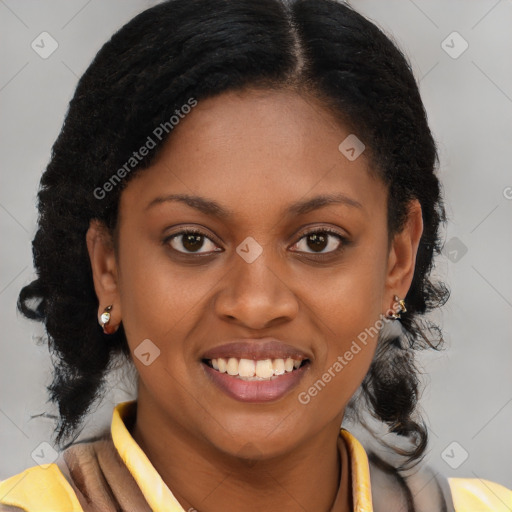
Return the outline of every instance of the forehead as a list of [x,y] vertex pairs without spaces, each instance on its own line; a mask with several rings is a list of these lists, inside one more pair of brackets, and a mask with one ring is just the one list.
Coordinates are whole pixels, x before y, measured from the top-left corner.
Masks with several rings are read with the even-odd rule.
[[269,211],[269,207],[291,203],[310,196],[341,193],[371,209],[372,205],[378,206],[386,197],[385,186],[369,172],[369,164],[364,152],[357,159],[350,159],[339,149],[345,140],[351,141],[355,135],[345,126],[335,120],[328,110],[315,99],[291,91],[246,90],[226,93],[202,101],[176,125],[153,165],[139,174],[125,190],[130,201],[146,204],[165,193],[176,193],[217,198],[231,210],[243,215],[255,207]]

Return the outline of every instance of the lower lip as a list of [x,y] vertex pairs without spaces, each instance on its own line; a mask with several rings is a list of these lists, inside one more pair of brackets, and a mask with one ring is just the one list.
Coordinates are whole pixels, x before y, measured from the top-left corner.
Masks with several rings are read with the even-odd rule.
[[279,376],[274,377],[270,380],[254,381],[246,381],[230,375],[226,373],[222,373],[202,362],[202,364],[207,374],[215,384],[230,397],[243,402],[266,402],[275,401],[283,397],[295,387],[296,387],[305,374],[309,370],[310,363],[305,364],[297,369]]

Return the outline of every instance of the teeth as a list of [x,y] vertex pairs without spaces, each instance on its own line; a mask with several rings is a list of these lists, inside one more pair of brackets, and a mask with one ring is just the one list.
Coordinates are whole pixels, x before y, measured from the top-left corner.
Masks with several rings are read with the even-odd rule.
[[[244,377],[250,377],[254,376],[256,369],[256,362],[253,360],[245,359],[241,359],[238,365],[238,372],[239,376]],[[259,360],[258,363],[259,365]]]
[[283,359],[270,359],[260,360],[229,358],[230,359],[220,358],[211,360],[212,367],[222,373],[227,373],[232,376],[237,376],[244,380],[268,380],[272,377],[282,375],[300,367],[302,362],[301,360],[295,360],[291,358]]
[[268,359],[264,360],[258,360],[256,364],[256,376],[258,377],[267,379],[273,376],[274,374],[272,363],[272,360]]
[[[227,364],[225,359],[221,358],[217,359],[212,359],[212,365],[215,369],[215,364],[217,364],[218,368],[218,371],[222,373],[226,373],[226,366]],[[216,363],[214,363],[215,360]]]
[[238,375],[238,365],[239,367],[238,360],[235,358],[230,358],[227,363],[227,373],[230,375],[235,376],[233,375]]
[[275,359],[273,362],[273,367],[274,375],[281,375],[285,373],[285,364],[283,359]]

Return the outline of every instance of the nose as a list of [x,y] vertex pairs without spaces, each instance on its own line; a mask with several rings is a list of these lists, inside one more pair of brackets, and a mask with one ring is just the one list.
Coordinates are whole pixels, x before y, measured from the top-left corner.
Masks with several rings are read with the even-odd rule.
[[215,306],[217,315],[223,319],[240,324],[249,329],[261,330],[279,324],[288,322],[297,316],[299,306],[298,301],[282,269],[284,264],[282,260],[278,261],[271,251],[265,249],[255,261],[249,263],[236,254],[231,268],[223,280],[221,291],[216,295]]

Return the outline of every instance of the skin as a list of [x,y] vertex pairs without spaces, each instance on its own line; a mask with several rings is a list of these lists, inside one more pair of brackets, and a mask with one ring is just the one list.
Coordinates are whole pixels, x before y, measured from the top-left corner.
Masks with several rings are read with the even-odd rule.
[[[86,237],[101,314],[106,305],[113,304],[110,325],[123,324],[132,353],[143,340],[150,339],[162,352],[149,367],[132,357],[139,374],[137,418],[132,434],[186,511],[193,506],[202,512],[280,510],[329,511],[337,491],[340,474],[337,441],[345,407],[366,374],[374,354],[377,338],[369,338],[365,347],[305,406],[296,398],[323,375],[364,329],[371,326],[394,305],[394,294],[404,298],[412,282],[417,250],[423,227],[419,202],[411,201],[407,226],[388,244],[385,184],[371,176],[365,154],[350,162],[337,148],[351,131],[333,119],[319,102],[292,91],[247,90],[227,93],[200,102],[174,130],[154,164],[131,180],[121,195],[116,248],[101,225],[93,221]],[[276,402],[250,404],[231,399],[210,383],[199,360],[203,352],[235,338],[258,338],[271,335],[312,355],[310,368],[297,388]],[[179,202],[163,202],[147,208],[155,198],[173,193],[190,194],[212,199],[234,214],[227,218],[217,218]],[[361,203],[361,207],[333,203],[301,215],[284,213],[290,204],[319,195],[341,193]],[[186,251],[179,238],[162,242],[185,227],[199,228],[207,237],[199,253],[222,249],[203,258]],[[332,234],[320,260],[304,235],[306,228],[332,228],[349,242],[336,252],[341,242]],[[264,250],[254,262],[248,264],[235,250],[250,235]]]

